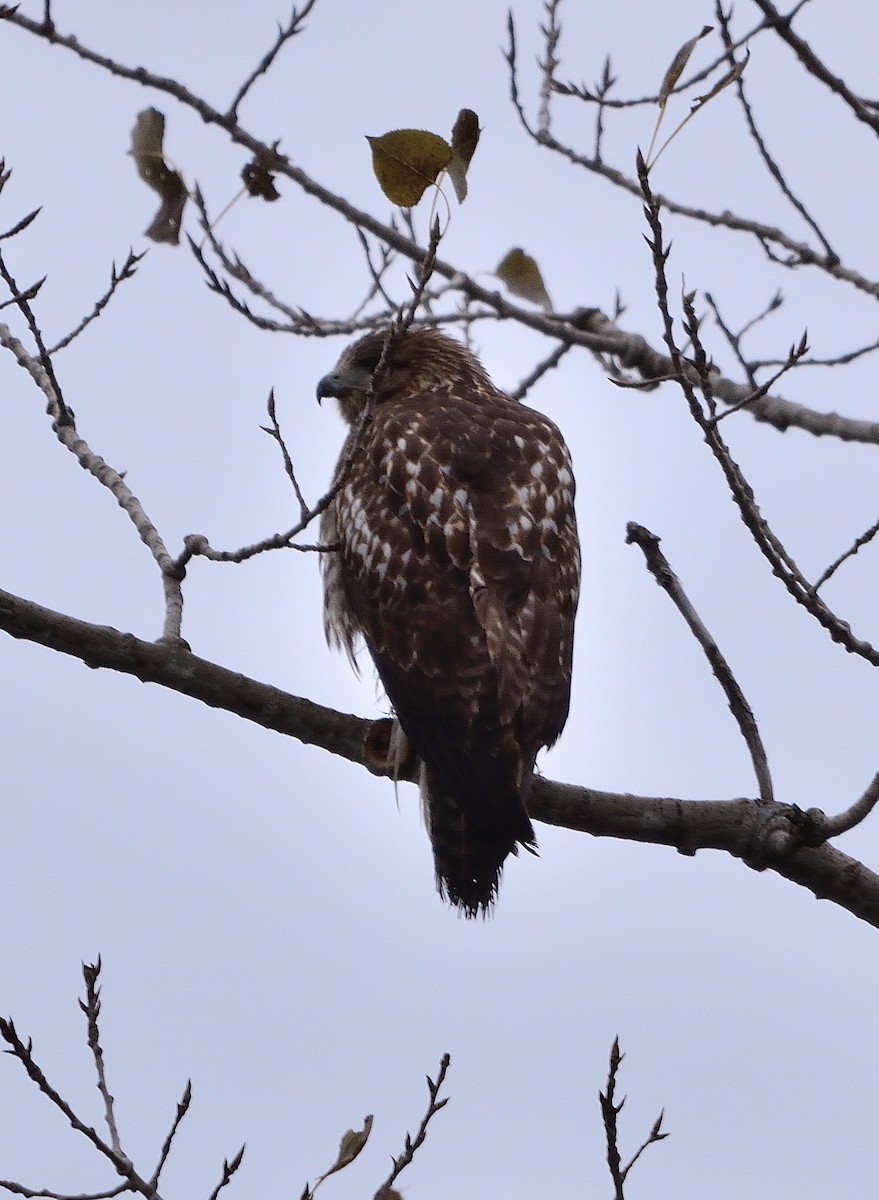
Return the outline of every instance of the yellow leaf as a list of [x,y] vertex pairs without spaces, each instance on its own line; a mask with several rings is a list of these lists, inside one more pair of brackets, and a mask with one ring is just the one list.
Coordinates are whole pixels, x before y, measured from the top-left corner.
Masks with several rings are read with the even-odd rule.
[[500,263],[495,273],[511,294],[527,299],[551,312],[552,305],[539,269],[536,260],[517,247],[510,250]]
[[444,139],[428,131],[405,129],[392,131],[377,137],[366,136],[372,151],[374,172],[383,192],[391,202],[402,207],[409,207],[418,203],[427,187],[435,182],[439,173],[447,167],[452,157],[452,149]]
[[152,107],[139,113],[132,131],[132,144],[130,152],[134,160],[140,178],[162,198],[162,204],[145,235],[157,242],[178,243],[183,212],[188,194],[186,186],[180,174],[166,163],[163,153],[163,142],[165,119],[162,113]]
[[664,108],[671,93],[678,81],[693,51],[700,40],[712,32],[713,27],[707,25],[702,28],[701,32],[689,40],[679,49],[665,75],[659,90],[658,101],[660,108]]
[[480,132],[477,114],[470,109],[462,109],[459,113],[452,131],[452,158],[448,165],[448,173],[460,204],[467,196],[467,186],[466,173],[478,143]]
[[370,1134],[373,1122],[373,1115],[367,1115],[364,1120],[364,1125],[362,1131],[348,1130],[342,1136],[336,1161],[331,1168],[316,1180],[313,1191],[327,1178],[343,1169],[356,1159],[366,1144]]

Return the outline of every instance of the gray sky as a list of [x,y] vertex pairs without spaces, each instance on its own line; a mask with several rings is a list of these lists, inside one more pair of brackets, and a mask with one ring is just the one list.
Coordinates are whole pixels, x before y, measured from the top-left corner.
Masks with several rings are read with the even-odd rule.
[[[795,1198],[869,1194],[877,1175],[877,932],[776,877],[707,851],[693,858],[538,826],[541,858],[509,863],[494,920],[465,923],[438,902],[416,795],[328,756],[172,694],[6,639],[2,653],[0,1013],[13,1015],[50,1078],[89,1122],[101,1120],[77,997],[80,962],[104,955],[104,1048],[127,1151],[150,1171],[188,1076],[195,1096],[165,1177],[166,1196],[208,1195],[224,1159],[248,1142],[235,1195],[294,1196],[332,1162],[341,1132],[375,1112],[373,1138],[358,1164],[323,1186],[327,1198],[371,1195],[426,1106],[425,1076],[450,1052],[449,1102],[402,1182],[406,1198],[610,1195],[597,1095],[616,1033],[625,1052],[623,1150],[635,1148],[663,1106],[670,1138],[650,1151],[631,1177],[630,1196]],[[877,678],[792,605],[748,538],[678,393],[619,391],[586,354],[574,354],[528,398],[560,424],[575,457],[585,564],[571,719],[560,743],[542,762],[547,776],[621,792],[715,800],[755,794],[750,764],[723,697],[681,620],[624,539],[628,519],[651,527],[734,668],[760,723],[780,800],[838,811],[858,796],[876,770]],[[323,183],[384,220],[389,209],[372,176],[364,135],[410,125],[447,133],[460,107],[476,109],[483,129],[465,206],[453,208],[441,255],[484,280],[513,244],[537,256],[556,307],[628,305],[621,323],[660,344],[641,204],[530,144],[515,123],[504,66],[505,2],[319,0],[309,23],[242,107],[242,121]],[[126,477],[174,553],[189,532],[231,549],[289,526],[296,510],[272,443],[260,430],[272,386],[305,493],[314,500],[326,489],[344,431],[335,412],[314,404],[314,386],[344,344],[258,333],[206,289],[187,250],[154,247],[93,330],[58,356],[58,372],[84,438]],[[110,78],[67,53],[0,24],[1,152],[15,172],[2,197],[1,229],[41,203],[38,223],[3,251],[21,286],[48,273],[37,309],[50,343],[78,322],[150,222],[156,204],[125,155],[136,112],[154,103],[167,115],[166,150],[218,212],[237,189],[243,155],[166,97]],[[151,639],[160,633],[161,591],[156,569],[120,509],[53,439],[37,392],[8,356],[0,359],[0,586],[44,604]],[[346,712],[385,712],[368,667],[359,679],[324,645],[315,557],[276,553],[238,567],[195,562],[186,583],[185,635],[197,654]],[[877,277],[872,138],[778,48],[757,39],[746,75],[765,135],[848,265]],[[119,60],[177,78],[221,108],[271,42],[283,5],[94,2],[57,5],[57,26]],[[742,415],[724,424],[766,515],[807,571],[816,574],[876,518],[875,450],[761,428]],[[733,326],[744,323],[782,287],[786,301],[753,344],[782,357],[807,325],[815,355],[833,355],[875,337],[875,310],[840,286],[772,268],[755,244],[669,219],[672,285],[710,291]],[[350,227],[281,180],[281,202],[240,201],[217,230],[277,295],[320,316],[346,315],[365,288],[357,242]],[[710,4],[583,6],[563,5],[562,78],[594,82],[609,51],[622,96],[654,91],[677,47],[713,17]],[[692,121],[656,167],[655,186],[684,201],[800,228],[759,170],[729,94]],[[0,1177],[75,1192],[115,1182],[12,1061],[0,1060]],[[802,33],[863,94],[874,95],[879,13],[871,0],[817,1],[802,12]],[[816,408],[876,418],[871,360],[847,372],[803,371],[779,390]],[[539,336],[486,324],[476,329],[482,358],[498,385],[513,388],[546,348]],[[827,593],[860,635],[876,641],[877,550],[869,547]],[[639,107],[610,124],[606,155],[627,171],[652,134],[653,111]],[[532,109],[540,4],[517,0],[523,96]],[[592,114],[559,104],[559,131],[588,150]],[[876,822],[840,840],[841,849],[876,864]],[[726,370],[735,367],[709,321],[709,347]],[[740,29],[758,20],[743,2]]]

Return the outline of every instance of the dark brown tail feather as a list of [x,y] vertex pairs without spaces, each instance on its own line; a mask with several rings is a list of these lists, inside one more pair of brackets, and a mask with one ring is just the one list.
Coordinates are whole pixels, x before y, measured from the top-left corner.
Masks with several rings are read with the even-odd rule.
[[426,768],[422,768],[421,796],[433,850],[437,884],[440,895],[467,917],[488,916],[496,899],[503,865],[508,855],[517,853],[518,843],[536,854],[535,835],[518,796],[512,798],[520,812],[515,824],[515,833],[508,827],[501,830],[488,830],[474,825],[455,800]]

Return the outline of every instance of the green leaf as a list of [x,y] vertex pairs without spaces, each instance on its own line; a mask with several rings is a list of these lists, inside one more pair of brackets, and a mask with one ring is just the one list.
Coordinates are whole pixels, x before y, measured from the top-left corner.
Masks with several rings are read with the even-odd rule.
[[495,274],[513,295],[521,297],[541,306],[548,311],[552,311],[552,305],[536,260],[516,246],[508,252],[497,268]]
[[393,203],[403,207],[410,207],[418,203],[427,188],[436,181],[437,177],[450,163],[453,153],[451,146],[440,136],[425,130],[400,129],[375,137],[366,136],[372,151],[374,173],[385,196]]

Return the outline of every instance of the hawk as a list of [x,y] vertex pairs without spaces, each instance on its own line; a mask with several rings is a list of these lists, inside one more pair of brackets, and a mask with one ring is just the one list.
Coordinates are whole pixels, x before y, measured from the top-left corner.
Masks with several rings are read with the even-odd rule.
[[569,453],[554,422],[498,390],[474,355],[464,346],[431,328],[370,332],[345,350],[334,369],[318,383],[317,397],[334,396],[350,429],[336,470],[338,489],[322,518],[322,542],[335,548],[322,555],[327,642],[345,649],[352,661],[360,639],[365,643],[410,750],[417,756],[421,798],[432,845],[439,893],[467,916],[487,915],[496,898],[503,862],[518,847],[537,849],[526,802],[538,752],[558,739],[568,715],[574,624],[579,588],[579,550],[574,511],[574,482]]

